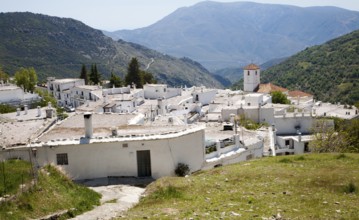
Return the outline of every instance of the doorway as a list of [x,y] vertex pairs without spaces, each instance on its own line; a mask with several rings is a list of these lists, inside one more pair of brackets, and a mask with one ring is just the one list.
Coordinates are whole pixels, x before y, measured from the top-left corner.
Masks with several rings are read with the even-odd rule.
[[137,151],[137,163],[138,173],[138,177],[151,177],[151,163],[150,150],[144,150],[140,151]]

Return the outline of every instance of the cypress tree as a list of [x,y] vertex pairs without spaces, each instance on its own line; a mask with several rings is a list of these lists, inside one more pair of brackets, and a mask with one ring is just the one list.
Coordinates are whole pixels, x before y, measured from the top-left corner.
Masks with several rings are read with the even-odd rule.
[[85,83],[86,86],[88,83],[88,77],[87,70],[85,64],[82,64],[82,66],[80,76],[81,79],[84,79]]
[[140,71],[138,62],[136,58],[132,58],[128,66],[127,73],[127,74],[125,77],[125,81],[126,85],[132,85],[132,83],[137,84],[135,85],[139,88],[142,88],[142,85]]

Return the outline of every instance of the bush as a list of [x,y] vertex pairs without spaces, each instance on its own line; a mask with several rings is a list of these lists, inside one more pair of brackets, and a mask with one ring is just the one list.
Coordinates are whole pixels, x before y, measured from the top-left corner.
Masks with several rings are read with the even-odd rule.
[[189,171],[189,166],[187,164],[179,163],[178,164],[175,170],[175,174],[178,176],[183,177],[188,174],[190,170]]
[[347,193],[355,193],[357,190],[357,188],[355,184],[351,182],[347,185],[345,186],[344,187],[344,192]]

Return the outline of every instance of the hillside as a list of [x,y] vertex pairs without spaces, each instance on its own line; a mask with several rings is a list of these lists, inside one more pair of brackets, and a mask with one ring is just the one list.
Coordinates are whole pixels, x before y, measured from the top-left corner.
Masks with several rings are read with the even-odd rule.
[[301,52],[289,58],[283,62],[264,71],[261,77],[261,81],[265,83],[270,82],[289,89],[294,90],[298,89],[315,95],[315,99],[332,102],[339,102],[349,104],[353,104],[359,101],[359,30],[330,41],[319,46],[315,46],[308,48]]
[[[61,211],[68,210],[63,217],[69,218],[94,208],[92,207],[100,204],[100,195],[97,193],[83,186],[78,185],[74,183],[58,170],[52,166],[47,166],[39,170],[37,182],[35,185],[32,183],[31,166],[29,162],[18,160],[10,160],[0,164],[1,167],[0,176],[1,181],[0,186],[0,196],[3,196],[4,188],[6,193],[9,197],[6,202],[0,201],[0,219],[12,220],[23,219],[37,219]],[[2,170],[5,163],[5,176]],[[22,189],[20,184],[25,184]],[[4,186],[4,181],[6,185]]]
[[133,30],[119,30],[108,35],[114,38],[134,42],[168,54],[180,57],[186,56],[197,61],[212,71],[228,67],[241,67],[252,62],[260,64],[272,59],[289,56],[309,46],[316,45],[350,32],[359,28],[359,12],[333,7],[310,7],[304,8],[285,5],[262,4],[247,2],[239,2],[223,3],[208,1],[204,1],[193,6],[180,8],[166,17],[150,26]]
[[359,211],[359,199],[358,195],[359,185],[359,154],[309,154],[304,155],[273,157],[256,160],[248,161],[232,165],[219,167],[208,171],[201,171],[185,178],[181,177],[170,177],[162,178],[153,183],[146,188],[146,196],[142,198],[139,204],[121,216],[126,219],[357,219]]
[[111,70],[123,77],[127,70],[127,66],[132,57],[137,57],[141,65],[141,68],[153,73],[159,82],[167,83],[172,86],[191,85],[221,86],[219,82],[214,79],[207,70],[197,63],[187,58],[180,59],[172,57],[133,43],[129,43],[121,40],[117,42],[106,36],[101,31],[93,29],[86,25],[74,19],[53,17],[39,14],[27,13],[0,13],[0,64],[6,72],[12,75],[21,67],[34,67],[39,76],[40,80],[45,80],[47,76],[55,76],[59,78],[70,77],[78,77],[83,63],[89,66],[95,62],[99,70],[104,76],[105,79],[109,77]]

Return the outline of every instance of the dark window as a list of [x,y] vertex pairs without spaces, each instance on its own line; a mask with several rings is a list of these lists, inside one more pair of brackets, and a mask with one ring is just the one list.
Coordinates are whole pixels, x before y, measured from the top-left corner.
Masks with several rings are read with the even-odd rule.
[[250,75],[250,71],[247,71],[247,75],[249,76]]
[[57,165],[68,165],[68,157],[67,153],[63,153],[61,154],[56,154],[57,158]]
[[127,148],[128,147],[128,143],[124,143],[122,144],[123,148]]
[[255,75],[257,75],[257,71],[255,71]]
[[285,144],[286,146],[290,145],[290,140],[285,140]]

